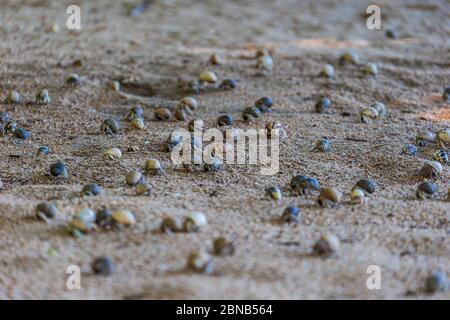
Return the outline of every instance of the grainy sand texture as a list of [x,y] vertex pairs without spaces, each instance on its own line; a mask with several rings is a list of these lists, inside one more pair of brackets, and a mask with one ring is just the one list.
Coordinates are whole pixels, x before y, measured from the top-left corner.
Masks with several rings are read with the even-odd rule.
[[[127,4],[121,1],[2,0],[0,6],[0,109],[32,134],[26,143],[13,145],[10,133],[0,138],[0,177],[4,187],[0,192],[0,299],[433,299],[450,299],[449,293],[424,294],[423,286],[429,273],[437,269],[450,275],[450,202],[446,199],[450,172],[447,165],[437,182],[438,192],[432,200],[416,200],[415,189],[423,180],[418,173],[425,160],[429,160],[436,147],[422,147],[415,158],[401,153],[403,145],[413,143],[417,133],[424,130],[436,131],[450,126],[450,104],[442,99],[442,88],[450,85],[450,3],[445,0],[412,0],[376,1],[381,8],[382,30],[369,30],[366,25],[368,1],[297,0],[263,1],[153,1],[140,16],[130,17]],[[263,128],[270,120],[282,123],[289,137],[280,144],[280,171],[274,176],[260,175],[260,165],[228,165],[219,172],[188,173],[173,164],[162,145],[173,130],[187,127],[188,121],[155,121],[152,113],[156,105],[172,107],[186,94],[176,88],[180,82],[194,80],[205,69],[214,71],[221,80],[233,77],[239,85],[232,91],[210,90],[194,95],[199,105],[194,116],[204,120],[208,128],[215,127],[218,116],[228,113],[236,117],[235,128]],[[91,232],[78,240],[64,229],[72,215],[85,206],[95,210],[125,208],[135,213],[137,225],[119,230]],[[192,250],[211,250],[212,239],[222,235],[234,240],[237,252],[231,257],[214,257],[214,272],[210,275],[198,274],[185,269],[187,257]],[[315,177],[323,187],[334,187],[345,193],[344,202],[331,208],[320,208],[316,201],[318,193],[296,197],[286,187],[296,173]],[[149,157],[159,159],[166,170],[164,175],[148,177],[153,189],[151,196],[136,196],[133,188],[125,185],[125,173],[140,168]],[[164,216],[182,217],[192,211],[203,211],[209,224],[197,233],[162,234],[158,228]],[[341,258],[335,259],[311,256],[312,247],[322,234],[333,233],[341,239]],[[376,181],[378,190],[361,205],[347,204],[348,194],[355,182],[365,177]],[[265,95],[274,100],[273,111],[247,123],[240,120],[243,109]],[[338,65],[339,55],[350,49],[358,53],[362,63],[373,62],[380,68],[377,77],[364,75],[356,64]],[[36,93],[47,87],[52,100],[49,105],[2,103],[10,89],[18,91],[25,100],[33,100]],[[355,121],[359,111],[377,101],[385,103],[389,114],[368,124]],[[270,48],[275,63],[271,74],[262,75],[254,68],[257,48]],[[115,273],[106,277],[89,273],[90,262],[98,256],[109,256],[115,264]],[[35,218],[34,207],[43,200],[54,201],[60,214],[48,224]],[[135,130],[122,119],[136,102],[144,105],[145,129]],[[132,95],[110,90],[111,79],[147,83],[152,90],[142,92],[131,86]],[[66,27],[66,8],[75,1],[81,8],[81,31],[69,31]],[[289,204],[299,207],[301,220],[298,224],[279,224],[275,221]],[[122,120],[121,134],[112,137],[100,132],[101,121],[112,116]],[[80,291],[66,288],[67,266],[78,265],[82,270]],[[369,290],[366,284],[370,264],[381,268],[381,289]],[[58,161],[65,162],[70,174],[64,181],[49,176],[49,166]],[[79,197],[82,185],[95,182],[104,189],[97,197]],[[327,114],[314,112],[315,100],[324,95],[330,97],[333,105]],[[316,139],[327,136],[334,147],[330,153],[312,152]],[[283,188],[286,196],[280,201],[269,200],[264,190],[273,184]],[[114,146],[122,150],[122,159],[104,160],[103,151]],[[84,79],[80,86],[64,87],[64,79],[73,72]],[[326,62],[335,66],[335,77],[328,79],[317,75]],[[226,58],[222,65],[211,65],[208,58],[215,52]],[[49,156],[35,156],[39,146],[49,146]],[[399,33],[396,40],[385,37],[388,27]],[[129,146],[138,146],[140,151],[126,152]],[[60,31],[51,28],[57,22]],[[81,65],[71,63],[79,58]]]

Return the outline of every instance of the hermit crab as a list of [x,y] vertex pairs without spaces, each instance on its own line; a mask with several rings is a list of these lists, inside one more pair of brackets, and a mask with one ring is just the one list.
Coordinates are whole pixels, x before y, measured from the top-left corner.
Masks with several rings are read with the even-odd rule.
[[446,128],[437,132],[436,137],[436,142],[440,147],[445,149],[445,145],[450,143],[450,128]]
[[358,113],[358,121],[362,123],[370,124],[372,121],[373,120],[377,119],[379,115],[377,110],[376,109],[372,107],[369,107],[362,110]]

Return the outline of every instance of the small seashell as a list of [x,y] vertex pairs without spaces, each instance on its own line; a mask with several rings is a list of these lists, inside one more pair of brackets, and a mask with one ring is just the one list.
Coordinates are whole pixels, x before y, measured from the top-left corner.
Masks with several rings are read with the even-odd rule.
[[86,233],[94,229],[95,228],[96,214],[94,211],[88,208],[83,208],[75,215],[69,224],[72,229],[75,229],[80,231],[84,233]]
[[191,111],[192,111],[198,108],[198,103],[196,99],[188,96],[189,97],[185,97],[179,101],[178,106],[183,107],[185,107]]
[[316,145],[313,151],[317,150],[323,152],[330,152],[332,148],[332,146],[330,142],[327,137],[323,137],[316,142]]
[[201,212],[193,212],[184,218],[183,225],[183,229],[185,232],[189,232],[196,231],[203,227],[207,225],[207,219],[205,215]]
[[143,119],[139,117],[135,117],[131,122],[131,124],[134,128],[139,129],[144,129],[145,126],[144,121]]
[[217,122],[219,126],[230,126],[232,125],[234,120],[232,116],[228,114],[227,114],[220,116],[217,121]]
[[219,86],[220,89],[225,90],[231,90],[236,88],[237,87],[237,83],[236,80],[232,79],[226,79],[222,81],[222,82]]
[[402,149],[402,153],[409,156],[416,156],[417,154],[417,147],[412,144],[406,144]]
[[222,256],[229,256],[233,255],[235,251],[235,247],[233,242],[226,239],[227,238],[220,237],[213,240],[213,252],[215,255]]
[[440,147],[445,149],[445,145],[450,143],[450,128],[445,128],[447,129],[440,130],[436,135],[436,141]]
[[166,108],[162,107],[158,107],[154,109],[155,118],[158,120],[166,121],[171,119],[172,117],[172,113]]
[[119,134],[120,130],[120,126],[119,122],[115,119],[111,118],[107,118],[109,119],[104,120],[101,126],[101,131],[107,134]]
[[331,105],[332,104],[330,99],[326,97],[323,97],[319,99],[315,105],[315,108],[316,112],[320,113],[324,113],[328,111],[330,109]]
[[42,219],[46,221],[53,218],[57,216],[58,212],[58,211],[56,207],[53,203],[49,202],[40,202],[35,208],[35,214],[37,217]]
[[101,187],[94,183],[91,184],[88,184],[83,187],[81,193],[82,196],[96,196],[100,194],[101,192]]
[[272,98],[268,97],[263,97],[255,101],[255,107],[256,107],[262,112],[260,113],[270,112],[273,105],[273,101]]
[[375,76],[378,74],[378,68],[376,64],[374,63],[366,63],[366,64],[362,66],[361,70],[362,72],[370,75]]
[[126,181],[127,185],[131,186],[135,186],[136,184],[141,183],[144,181],[144,177],[142,173],[138,171],[131,171],[127,173],[126,177]]
[[325,188],[323,189],[322,189],[318,198],[318,201],[319,205],[324,206],[331,206],[335,204],[340,202],[342,197],[342,193],[336,189],[332,188]]
[[273,68],[273,58],[269,55],[265,55],[258,57],[256,63],[256,68],[263,69],[269,71],[271,71]]
[[158,159],[149,159],[145,162],[144,166],[144,170],[148,173],[155,175],[161,175],[164,171]]
[[64,163],[59,162],[50,166],[50,174],[54,177],[56,177],[67,178],[68,174],[68,172]]
[[261,111],[256,107],[248,107],[244,109],[242,116],[243,120],[247,122],[248,121],[250,121],[252,117],[255,118],[257,118],[261,116]]
[[81,78],[76,74],[70,74],[65,80],[65,86],[77,86],[81,84]]
[[224,59],[221,55],[217,53],[213,53],[210,57],[209,60],[211,64],[216,65],[220,65],[224,63]]
[[140,196],[141,195],[150,195],[152,188],[150,184],[145,182],[144,182],[136,185],[135,189],[136,193],[136,195]]
[[298,223],[300,219],[299,218],[299,210],[297,207],[289,206],[284,211],[281,217],[281,221],[285,223],[294,223],[292,222]]
[[342,54],[339,59],[339,65],[344,65],[347,63],[351,63],[356,65],[359,64],[360,59],[357,53],[352,51],[349,51]]
[[183,229],[181,222],[178,218],[164,218],[161,224],[160,228],[161,232],[163,232],[167,234],[170,234],[176,232],[182,231],[182,227]]
[[179,109],[179,110],[174,111],[173,115],[176,120],[181,121],[185,121],[189,118],[188,117],[187,113],[183,110]]
[[23,101],[19,93],[13,90],[9,91],[7,96],[5,100],[5,103],[14,104],[19,104]]
[[35,101],[36,99],[36,103],[45,104],[49,104],[51,101],[51,97],[50,99],[49,93],[47,89],[43,89],[43,90],[39,92],[36,96]]
[[129,111],[126,118],[126,121],[131,121],[136,118],[144,118],[144,111],[142,107],[143,106],[137,105],[133,107],[129,110]]
[[423,199],[430,198],[437,191],[437,187],[433,182],[428,181],[420,183],[417,189],[416,195],[418,199]]
[[351,196],[351,202],[355,204],[360,204],[364,203],[365,199],[365,195],[364,191],[358,188],[354,188],[351,193],[350,198]]
[[422,131],[416,135],[416,142],[417,146],[422,147],[427,146],[433,143],[437,140],[436,134],[430,131]]
[[290,184],[291,188],[298,194],[303,195],[307,194],[315,190],[319,190],[320,189],[320,185],[318,181],[314,178],[308,177],[302,175],[298,175],[293,178],[292,177]]
[[358,114],[358,121],[362,123],[370,124],[372,121],[373,120],[378,118],[378,114],[377,110],[371,107],[361,110]]
[[215,83],[218,79],[214,72],[210,71],[203,71],[199,76],[199,78],[198,78],[200,82],[213,83]]
[[92,270],[94,274],[103,276],[107,276],[111,275],[114,271],[114,267],[113,263],[111,259],[107,257],[99,257],[101,258],[96,258],[92,263]]
[[276,138],[281,139],[281,140],[286,138],[287,136],[286,132],[283,127],[281,123],[277,122],[270,122],[266,124],[265,128],[267,132],[267,138],[270,139]]
[[116,80],[112,80],[114,81],[111,81],[110,86],[113,91],[119,92],[120,90],[120,82]]
[[194,252],[189,255],[187,264],[188,268],[194,271],[199,273],[208,274],[212,273],[213,270],[213,266],[212,261],[210,257],[206,252],[200,251],[198,252]]
[[362,190],[367,194],[372,194],[374,193],[376,188],[376,184],[371,180],[366,179],[362,179],[357,182],[352,190],[356,189],[358,188]]
[[382,103],[380,102],[376,102],[370,106],[372,108],[376,110],[378,114],[379,117],[383,117],[386,116],[387,112],[386,106]]
[[266,191],[267,195],[269,195],[272,199],[277,200],[282,200],[282,198],[283,198],[281,189],[279,187],[273,186],[275,187],[269,187]]
[[328,77],[326,78],[331,78],[333,77],[335,73],[334,68],[332,65],[328,64],[326,64],[321,70],[319,74],[321,76]]
[[134,215],[131,211],[122,209],[114,211],[113,210],[112,217],[112,218],[116,223],[124,225],[132,225],[136,223],[136,220]]
[[432,272],[430,276],[426,279],[425,284],[425,291],[429,293],[443,292],[447,292],[448,290],[449,285],[449,281],[446,274],[444,272],[436,271]]
[[104,154],[105,158],[109,160],[111,160],[120,159],[122,156],[122,152],[117,148],[111,148],[107,150],[106,150]]
[[422,168],[419,174],[425,178],[435,180],[439,177],[443,170],[442,164],[437,161],[428,161]]
[[328,234],[323,236],[316,242],[316,243],[313,248],[314,255],[315,254],[320,255],[328,257],[339,257],[340,253],[340,241],[338,237],[332,234]]

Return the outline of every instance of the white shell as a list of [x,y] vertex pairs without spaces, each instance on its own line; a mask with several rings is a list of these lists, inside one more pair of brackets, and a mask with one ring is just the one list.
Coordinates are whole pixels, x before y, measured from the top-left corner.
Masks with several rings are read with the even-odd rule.
[[353,203],[360,203],[364,202],[365,197],[365,193],[360,189],[359,188],[355,188],[351,193],[351,198]]
[[258,57],[256,65],[258,68],[262,68],[268,70],[272,70],[273,68],[273,60],[271,56],[269,55],[265,55]]
[[21,99],[19,93],[13,90],[11,90],[8,94],[7,100],[11,103],[19,103]]
[[336,253],[339,253],[340,249],[340,241],[338,237],[333,234],[327,234],[323,236],[322,235],[321,240],[326,241],[328,245],[330,250]]
[[120,209],[122,210],[117,210],[112,213],[112,218],[118,223],[125,225],[132,225],[136,223],[136,220],[134,215],[131,211],[127,210],[124,210]]
[[383,103],[379,102],[376,102],[370,106],[378,112],[378,116],[382,116],[386,115],[387,111],[386,107]]
[[122,152],[117,148],[111,148],[105,151],[105,157],[111,160],[116,159],[118,159],[122,157]]
[[202,227],[207,225],[207,219],[205,215],[201,212],[192,212],[186,217],[192,220],[197,227]]
[[365,73],[372,75],[377,75],[378,73],[378,68],[376,64],[372,63],[367,63],[362,67],[362,71]]
[[88,208],[84,208],[82,209],[76,213],[75,218],[80,219],[86,222],[95,222],[96,218],[96,214],[92,209]]
[[326,64],[322,69],[320,73],[320,75],[325,76],[329,78],[333,77],[335,72],[333,66],[329,64]]
[[111,86],[112,90],[117,92],[120,91],[120,82],[116,80],[111,82]]

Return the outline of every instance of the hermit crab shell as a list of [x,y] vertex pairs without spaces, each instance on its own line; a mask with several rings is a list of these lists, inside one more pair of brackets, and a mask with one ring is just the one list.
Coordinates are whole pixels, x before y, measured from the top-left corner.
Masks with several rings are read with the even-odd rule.
[[22,99],[19,93],[13,90],[11,90],[8,94],[6,100],[7,103],[19,103],[23,100]]
[[442,164],[437,161],[428,161],[422,168],[420,172],[421,176],[428,179],[437,179],[440,175],[442,173],[443,169]]
[[178,105],[182,107],[187,107],[191,110],[193,110],[197,109],[198,105],[197,101],[195,98],[191,97],[187,96],[189,97],[185,97],[180,100]]
[[284,129],[284,128],[281,123],[277,122],[271,122],[266,124],[265,128],[267,131],[267,135],[268,139],[277,138],[283,139],[287,137],[286,132]]
[[126,181],[127,185],[131,186],[135,186],[137,184],[143,182],[144,179],[142,173],[138,171],[131,171],[127,173],[126,177]]
[[269,55],[265,55],[258,57],[256,63],[256,67],[259,68],[267,70],[269,70],[269,71],[273,69],[273,60],[271,56]]
[[436,134],[430,131],[421,131],[423,132],[419,132],[416,136],[416,142],[418,145],[419,146],[423,146],[427,144],[434,143],[436,139]]
[[184,221],[183,226],[186,231],[195,230],[202,227],[206,226],[208,222],[206,216],[201,212],[193,212],[191,213],[185,217]]
[[378,116],[380,116],[381,117],[386,115],[387,114],[387,110],[385,105],[383,103],[379,102],[375,102],[375,103],[370,106],[370,107],[374,109],[378,112]]
[[334,76],[335,71],[333,66],[329,64],[326,64],[322,69],[320,72],[320,75],[323,76],[330,78]]
[[378,74],[378,68],[376,64],[372,63],[366,63],[361,69],[362,72],[367,74],[372,75],[374,76]]
[[355,64],[358,64],[360,59],[357,53],[352,51],[349,51],[342,54],[339,60],[341,65],[342,64],[346,62],[347,62]]
[[352,189],[351,195],[351,199],[353,203],[363,203],[365,198],[365,193],[361,189],[357,188],[353,190]]
[[182,225],[181,221],[177,218],[167,217],[169,218],[164,218],[162,222],[161,223],[160,229],[162,232],[170,234],[171,233],[175,232],[182,231]]
[[359,121],[365,123],[370,123],[370,121],[378,118],[378,111],[375,109],[371,107],[369,107],[364,109],[359,112],[358,117]]
[[436,139],[440,142],[447,143],[449,143],[450,141],[450,128],[448,128],[438,131]]
[[111,148],[107,150],[106,151],[104,154],[106,158],[110,160],[117,159],[121,158],[122,156],[122,152],[117,148]]
[[187,263],[188,268],[196,272],[201,273],[210,274],[213,270],[213,266],[212,261],[208,253],[207,253],[203,251],[198,251],[200,252],[194,252],[189,255]]
[[134,128],[139,129],[143,129],[145,126],[144,121],[143,119],[139,117],[135,117],[131,122],[131,124]]
[[199,76],[199,81],[204,82],[211,83],[215,83],[218,79],[214,72],[210,71],[203,71]]
[[320,205],[324,206],[330,203],[338,203],[340,202],[342,197],[342,193],[336,189],[334,188],[325,188],[321,190],[321,191],[318,198],[318,201]]
[[118,210],[117,210],[112,213],[112,219],[116,222],[123,225],[132,225],[136,223],[136,220],[134,215],[131,211],[122,209]]
[[155,175],[158,175],[162,173],[163,171],[163,169],[158,159],[149,159],[145,162],[144,166],[144,170]]
[[338,237],[332,234],[327,234],[325,235],[324,235],[318,240],[314,246],[313,250],[315,254],[327,256],[331,256],[338,257],[340,252],[340,241]]
[[92,209],[88,208],[84,208],[79,211],[76,214],[73,218],[69,225],[73,228],[83,232],[87,232],[93,229],[95,225],[94,224],[96,220],[96,214]]

